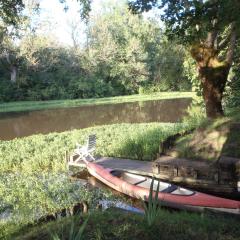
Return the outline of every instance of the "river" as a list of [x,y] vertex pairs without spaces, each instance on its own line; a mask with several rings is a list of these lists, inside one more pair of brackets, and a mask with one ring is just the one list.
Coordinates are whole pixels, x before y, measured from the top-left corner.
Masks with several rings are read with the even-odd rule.
[[40,133],[45,134],[52,132],[62,132],[67,130],[87,128],[93,126],[118,123],[166,122],[176,122],[182,119],[182,117],[186,114],[186,110],[191,102],[191,98],[184,98],[180,99],[174,99],[127,103],[99,105],[93,105],[70,108],[61,108],[36,111],[20,112],[0,113],[0,140],[10,140],[18,137],[22,137]]

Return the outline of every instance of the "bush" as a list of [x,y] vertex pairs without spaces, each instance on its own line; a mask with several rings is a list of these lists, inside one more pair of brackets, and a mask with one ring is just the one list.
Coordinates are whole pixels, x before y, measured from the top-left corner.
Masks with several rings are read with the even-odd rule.
[[163,84],[160,84],[156,85],[148,85],[139,87],[139,91],[138,89],[139,94],[150,94],[163,91],[169,91],[170,89],[166,86]]

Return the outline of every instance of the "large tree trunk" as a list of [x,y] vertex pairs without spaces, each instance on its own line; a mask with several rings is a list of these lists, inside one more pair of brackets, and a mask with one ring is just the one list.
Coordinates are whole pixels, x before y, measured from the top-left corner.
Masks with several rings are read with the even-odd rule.
[[222,106],[222,99],[225,86],[227,81],[227,77],[229,72],[229,66],[227,65],[221,65],[223,66],[213,67],[214,66],[206,67],[199,67],[199,76],[201,80],[204,101],[206,106],[206,111],[207,117],[211,118],[215,118],[221,116],[225,115],[224,114]]
[[230,68],[231,65],[227,61],[220,62],[217,56],[217,52],[211,45],[211,47],[200,45],[196,45],[191,48],[191,53],[193,57],[196,61],[198,67],[198,71],[201,82],[203,96],[205,103],[206,107],[206,111],[207,117],[212,118],[216,118],[224,114],[222,106],[222,99]]
[[[218,28],[217,26],[218,22],[217,17],[213,23],[213,29],[208,33],[206,41],[204,43],[196,44],[191,47],[191,53],[192,57],[196,60],[198,68],[199,75],[203,91],[203,96],[205,103],[206,107],[206,111],[207,117],[212,118],[223,116],[222,99],[229,72],[233,61],[234,52],[236,43],[236,22],[232,22],[229,26],[229,32],[225,38],[218,44]],[[227,46],[226,56],[224,60],[222,55],[220,58],[221,51]],[[222,59],[221,61],[218,59]]]

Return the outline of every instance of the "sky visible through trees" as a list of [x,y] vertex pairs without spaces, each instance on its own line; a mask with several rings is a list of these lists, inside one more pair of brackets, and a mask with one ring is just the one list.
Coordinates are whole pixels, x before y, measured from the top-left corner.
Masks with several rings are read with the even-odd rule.
[[[59,0],[40,0],[40,15],[36,17],[40,19],[40,20],[44,22],[48,21],[50,25],[44,29],[46,31],[51,30],[52,34],[54,34],[60,43],[72,46],[73,44],[71,36],[71,24],[78,24],[78,29],[80,37],[80,40],[82,44],[86,42],[86,37],[85,33],[86,27],[82,20],[80,18],[79,9],[80,7],[78,1],[67,0],[65,4],[59,4]],[[107,4],[111,4],[115,5],[118,3],[128,2],[124,0],[93,0],[92,5],[92,11],[91,15],[94,15],[96,13],[100,13],[103,6]],[[158,12],[153,10],[147,13],[144,13],[145,18],[149,17],[153,17]],[[63,10],[66,5],[68,7],[67,11]]]

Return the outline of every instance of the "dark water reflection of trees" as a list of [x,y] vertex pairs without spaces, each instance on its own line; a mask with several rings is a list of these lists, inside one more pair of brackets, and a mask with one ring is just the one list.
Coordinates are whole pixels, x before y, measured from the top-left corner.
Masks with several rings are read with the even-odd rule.
[[188,99],[178,99],[164,100],[140,102],[91,106],[86,106],[71,108],[55,109],[39,111],[12,113],[0,113],[0,140],[7,140],[19,137],[27,136],[38,133],[61,132],[67,130],[84,128],[98,125],[118,123],[131,123],[154,122],[177,122],[183,117],[191,101],[188,97]]

